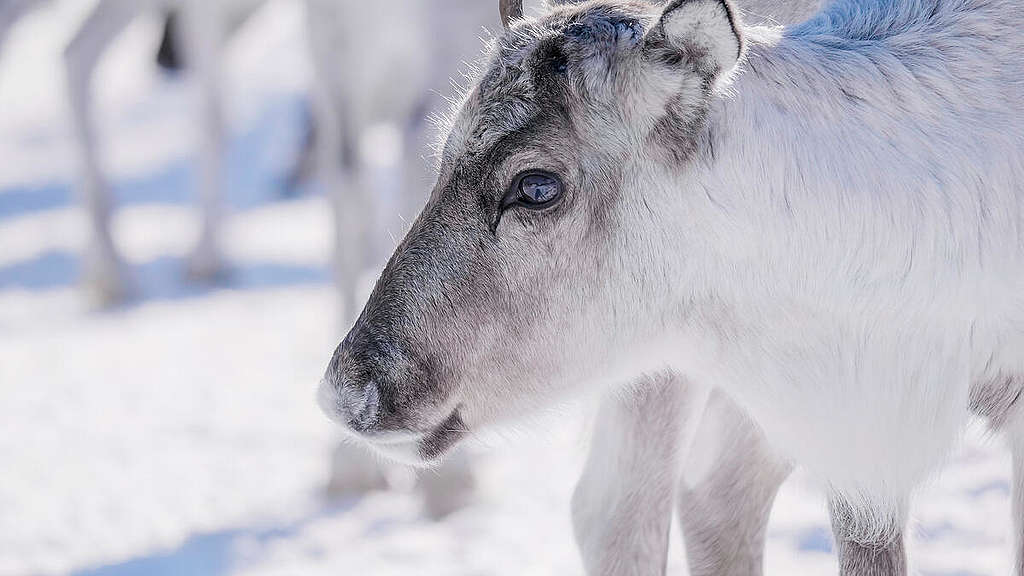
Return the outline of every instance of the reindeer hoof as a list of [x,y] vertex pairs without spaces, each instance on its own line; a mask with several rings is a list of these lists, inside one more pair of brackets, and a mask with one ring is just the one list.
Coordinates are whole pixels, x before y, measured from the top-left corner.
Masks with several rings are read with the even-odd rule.
[[116,260],[103,260],[90,255],[86,261],[83,285],[90,307],[98,309],[107,309],[116,307],[125,303],[135,295],[135,290],[123,263]]

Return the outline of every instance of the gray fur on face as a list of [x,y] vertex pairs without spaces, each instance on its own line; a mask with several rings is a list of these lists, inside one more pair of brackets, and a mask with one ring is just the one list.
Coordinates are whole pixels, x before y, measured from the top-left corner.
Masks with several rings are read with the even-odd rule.
[[[663,151],[669,161],[687,158],[695,145],[711,88],[704,49],[668,41],[655,5],[635,0],[591,1],[555,7],[542,19],[519,21],[492,44],[485,69],[450,126],[432,198],[388,264],[357,323],[335,354],[332,373],[351,427],[370,437],[379,430],[402,430],[419,434],[421,456],[431,460],[464,435],[468,428],[532,409],[581,380],[592,378],[600,368],[579,359],[603,346],[613,358],[621,342],[634,342],[638,334],[626,332],[597,341],[589,327],[616,313],[622,296],[603,277],[635,277],[637,299],[648,289],[642,277],[612,256],[617,244],[636,241],[631,232],[613,225],[618,211],[636,209],[621,195],[626,172],[638,149]],[[556,175],[563,187],[559,201],[542,210],[504,205],[518,174],[537,170]]]

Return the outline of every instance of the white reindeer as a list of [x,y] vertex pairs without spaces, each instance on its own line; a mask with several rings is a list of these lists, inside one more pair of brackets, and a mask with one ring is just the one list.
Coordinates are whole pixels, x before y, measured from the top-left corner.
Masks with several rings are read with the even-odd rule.
[[[913,489],[940,466],[973,410],[1008,434],[1017,472],[1024,472],[1024,421],[1016,402],[1024,388],[1024,245],[1019,218],[1024,200],[1024,37],[1024,8],[1010,0],[835,0],[807,23],[787,29],[745,25],[728,0],[592,0],[555,7],[539,17],[515,21],[493,47],[487,68],[467,95],[446,139],[438,182],[426,207],[390,261],[359,320],[335,353],[321,388],[321,403],[347,430],[387,454],[421,464],[435,461],[474,429],[530,411],[600,381],[610,384],[667,370],[686,378],[688,403],[654,396],[663,449],[640,455],[634,442],[620,458],[661,463],[660,474],[671,480],[698,427],[693,424],[713,386],[732,397],[764,432],[772,450],[816,473],[829,491],[842,574],[907,574],[902,537]],[[652,376],[641,390],[624,391],[638,402],[672,384],[673,376]],[[1023,483],[1018,473],[1013,489],[1021,571]]]
[[198,279],[211,279],[223,271],[223,263],[217,235],[224,212],[220,201],[223,184],[224,127],[220,96],[220,57],[224,41],[229,31],[262,4],[265,0],[99,0],[66,49],[68,89],[75,135],[81,166],[78,182],[79,195],[89,217],[91,238],[85,261],[86,283],[98,303],[105,305],[121,301],[130,292],[122,261],[111,236],[110,223],[113,207],[108,183],[102,172],[92,108],[91,79],[97,63],[113,39],[140,15],[155,10],[172,11],[178,14],[178,26],[168,32],[177,37],[189,67],[196,76],[201,87],[201,125],[198,155],[199,166],[197,187],[202,216],[200,236],[189,260],[189,274]]
[[[306,0],[313,63],[314,125],[318,136],[310,155],[318,158],[319,176],[335,207],[337,239],[336,279],[342,296],[343,324],[350,324],[357,309],[358,276],[367,264],[364,254],[379,253],[386,241],[378,231],[401,232],[401,222],[367,219],[367,213],[412,215],[420,206],[422,195],[414,192],[401,199],[366,175],[365,162],[358,150],[368,132],[389,122],[398,126],[399,155],[394,170],[407,175],[402,190],[427,188],[426,163],[419,154],[426,114],[437,110],[435,79],[454,76],[461,62],[477,55],[480,34],[498,22],[492,10],[483,10],[482,3],[463,0],[446,0],[440,7],[394,0],[372,3],[347,0]],[[201,88],[197,189],[202,217],[200,236],[189,260],[189,275],[202,280],[220,275],[224,266],[218,238],[223,209],[220,199],[223,180],[224,131],[220,89],[220,61],[224,40],[266,0],[99,0],[66,50],[69,99],[81,165],[78,187],[90,221],[91,238],[86,259],[86,284],[101,305],[121,301],[131,289],[110,231],[113,204],[99,158],[99,146],[93,119],[91,80],[96,65],[113,39],[139,15],[157,10],[173,14],[176,26],[167,28],[165,40],[174,40]],[[0,39],[7,25],[44,0],[8,0],[0,6]],[[388,26],[391,35],[372,34],[369,21]],[[440,37],[433,32],[452,23],[441,19],[455,20],[456,25]]]
[[[343,324],[350,325],[358,308],[358,276],[367,264],[364,254],[378,252],[385,241],[377,231],[401,231],[401,221],[374,221],[366,213],[413,214],[422,202],[417,188],[427,189],[426,162],[420,154],[427,114],[440,112],[437,80],[455,76],[463,63],[477,57],[482,33],[501,27],[492,6],[470,0],[449,0],[433,5],[395,0],[371,3],[348,0],[306,0],[313,71],[315,147],[306,152],[318,158],[318,173],[336,214],[336,279],[342,299]],[[198,192],[202,222],[200,236],[189,260],[189,274],[201,280],[217,276],[224,267],[218,240],[222,219],[224,128],[220,88],[220,59],[225,39],[266,0],[99,0],[66,49],[69,99],[82,172],[77,187],[89,217],[90,241],[85,260],[86,286],[101,306],[121,302],[131,288],[109,227],[114,206],[102,169],[93,114],[91,81],[95,67],[114,38],[140,15],[156,11],[171,14],[159,56],[165,65],[177,65],[180,57],[196,76],[201,91]],[[393,191],[372,176],[359,146],[375,128],[387,124],[398,125],[399,155],[391,168],[404,176],[401,189],[411,191],[405,198],[395,198]],[[377,463],[343,447],[335,457],[333,484],[337,490],[360,490],[382,483]],[[0,3],[0,42],[10,24],[45,0],[5,0]],[[426,489],[431,514],[440,515],[457,506],[462,494],[454,495],[437,481]],[[467,464],[449,466],[444,475],[425,478],[426,483],[446,477],[454,486],[472,483]],[[377,34],[387,24],[388,35]],[[450,27],[442,36],[435,32]]]

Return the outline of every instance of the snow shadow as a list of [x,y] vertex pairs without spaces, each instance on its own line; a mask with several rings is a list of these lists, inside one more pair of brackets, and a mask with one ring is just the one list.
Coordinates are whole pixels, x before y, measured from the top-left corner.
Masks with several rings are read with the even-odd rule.
[[[310,118],[306,99],[298,95],[283,95],[268,103],[258,122],[245,132],[232,140],[226,151],[226,180],[223,192],[226,205],[237,211],[269,204],[294,195],[290,177],[302,146],[308,136]],[[112,182],[115,206],[154,204],[191,205],[196,203],[195,157],[182,157],[141,176]],[[70,182],[49,182],[41,184],[16,186],[0,190],[0,221],[38,212],[63,208],[74,204],[78,200]]]
[[72,572],[69,576],[217,576],[229,573],[233,567],[259,560],[261,551],[280,541],[295,537],[308,525],[323,518],[345,513],[357,504],[359,498],[352,498],[325,506],[314,513],[297,521],[277,526],[239,528],[193,535],[175,549],[136,558],[121,562]]
[[[328,268],[275,262],[232,262],[225,277],[214,283],[198,283],[189,281],[186,274],[186,263],[184,257],[164,256],[147,262],[130,266],[129,272],[138,300],[170,300],[203,296],[213,290],[225,288],[254,290],[313,284],[327,284],[332,281]],[[42,291],[73,287],[78,284],[81,272],[80,260],[78,254],[62,251],[50,251],[29,260],[21,261],[0,268],[0,291],[14,289]]]
[[834,553],[832,530],[821,525],[806,529],[797,535],[796,548],[802,552],[811,552]]

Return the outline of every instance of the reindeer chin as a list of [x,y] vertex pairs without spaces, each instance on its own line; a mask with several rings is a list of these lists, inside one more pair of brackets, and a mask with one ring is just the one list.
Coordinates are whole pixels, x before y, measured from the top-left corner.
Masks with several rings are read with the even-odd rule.
[[451,415],[424,437],[419,444],[419,451],[422,458],[429,462],[439,461],[441,457],[469,433],[460,415],[459,408],[455,408]]
[[446,419],[429,431],[417,437],[378,439],[352,434],[347,435],[357,442],[368,447],[385,458],[404,465],[425,469],[440,465],[445,455],[467,435],[468,432],[457,407]]

